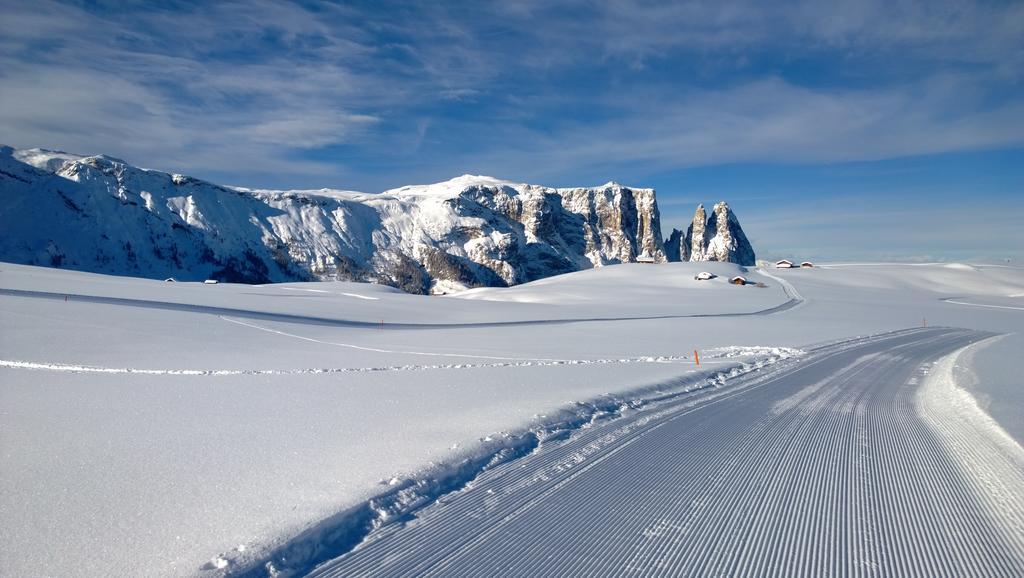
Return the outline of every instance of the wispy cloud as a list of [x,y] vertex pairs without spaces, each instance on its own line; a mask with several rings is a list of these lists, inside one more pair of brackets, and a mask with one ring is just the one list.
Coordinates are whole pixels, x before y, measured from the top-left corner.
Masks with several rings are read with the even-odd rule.
[[634,180],[665,169],[739,162],[845,162],[1024,144],[1024,105],[1019,93],[1024,54],[1024,8],[1018,4],[963,2],[623,2],[613,1],[553,3],[538,1],[459,4],[401,2],[311,5],[260,0],[212,3],[178,2],[160,8],[141,3],[0,2],[0,140],[19,146],[53,146],[86,153],[109,152],[141,164],[256,185],[341,186],[375,190],[472,171],[564,184],[571,180]]
[[472,163],[515,173],[517,167],[527,167],[538,177],[555,177],[567,166],[589,171],[648,171],[736,162],[830,163],[858,161],[1016,145],[1024,141],[1024,125],[1014,121],[1024,117],[1024,102],[1009,102],[985,109],[978,108],[972,77],[966,76],[953,82],[936,83],[934,79],[882,89],[816,90],[797,86],[775,77],[721,90],[691,90],[684,93],[648,89],[642,100],[628,93],[616,101],[604,103],[609,112],[601,123],[552,120],[550,125],[524,135],[518,125],[505,135],[500,127],[488,134],[505,142],[531,142],[530,148],[482,152]]
[[[18,145],[56,146],[84,152],[113,152],[140,163],[194,171],[303,173],[338,174],[330,163],[281,158],[292,152],[351,142],[377,121],[367,104],[387,104],[380,78],[360,72],[344,63],[345,58],[362,58],[373,49],[333,35],[334,28],[302,8],[273,3],[220,4],[210,11],[126,11],[127,15],[95,13],[49,1],[5,8],[0,63],[0,135]],[[300,56],[305,50],[315,54],[307,58]],[[401,90],[387,92],[400,98]]]

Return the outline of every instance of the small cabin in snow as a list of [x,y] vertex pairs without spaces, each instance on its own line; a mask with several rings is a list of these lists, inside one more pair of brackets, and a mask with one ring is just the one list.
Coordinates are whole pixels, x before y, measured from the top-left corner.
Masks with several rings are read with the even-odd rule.
[[214,279],[206,279],[204,282],[204,284],[218,284],[218,280]]
[[654,263],[656,262],[654,257],[647,255],[641,255],[636,258],[636,263]]
[[697,274],[694,278],[700,281],[713,279],[717,276],[713,274],[705,271],[706,272],[701,272]]
[[814,266],[815,265],[811,262],[809,261],[805,261],[800,264],[801,269],[802,268],[813,268]]
[[165,282],[177,282],[176,278],[172,277],[169,277],[165,279]]
[[794,267],[794,263],[788,260],[781,260],[776,262],[775,267],[778,268],[792,268]]
[[740,276],[736,276],[729,279],[729,283],[736,285],[747,285],[747,278]]

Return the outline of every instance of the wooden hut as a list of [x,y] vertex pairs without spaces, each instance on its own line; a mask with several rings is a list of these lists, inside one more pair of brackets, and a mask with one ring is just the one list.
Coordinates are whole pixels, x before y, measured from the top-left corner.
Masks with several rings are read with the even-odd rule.
[[736,285],[747,285],[747,278],[740,276],[736,276],[729,279],[729,283]]
[[811,262],[809,261],[805,261],[800,264],[801,269],[802,268],[813,268],[814,266],[815,265]]
[[780,269],[787,268],[794,268],[794,263],[788,260],[781,260],[776,262],[775,267]]
[[694,278],[699,281],[709,280],[714,278],[717,276],[712,273],[704,271],[697,274]]

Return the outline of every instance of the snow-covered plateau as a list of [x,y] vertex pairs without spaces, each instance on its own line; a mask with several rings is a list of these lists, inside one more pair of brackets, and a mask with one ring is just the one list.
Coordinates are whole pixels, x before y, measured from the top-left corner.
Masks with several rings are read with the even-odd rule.
[[[1005,472],[993,488],[1020,495],[1024,409],[1019,367],[1024,345],[1024,268],[954,264],[825,264],[809,269],[747,270],[734,263],[620,264],[574,272],[507,288],[479,288],[444,296],[413,295],[378,284],[347,282],[265,284],[172,282],[0,263],[0,574],[7,576],[159,576],[300,573],[355,546],[375,529],[388,529],[439,497],[470,484],[483,471],[582,437],[588,431],[672,403],[689,403],[771,368],[819,364],[816,351],[907,328],[955,327],[999,334],[935,365],[934,376],[905,407],[945,434],[936,437],[962,459],[999,460],[999,469],[965,467],[964,472]],[[777,412],[799,407],[821,384],[766,406]],[[1007,533],[1009,560],[1023,560],[1021,527]],[[997,520],[1020,520],[1019,503],[1007,498]],[[571,455],[578,464],[601,452],[596,439]],[[857,358],[863,369],[899,358],[871,353]],[[965,432],[981,430],[994,445],[983,453]],[[733,286],[728,279],[742,272],[750,284]],[[701,270],[718,275],[709,281],[694,280]]]

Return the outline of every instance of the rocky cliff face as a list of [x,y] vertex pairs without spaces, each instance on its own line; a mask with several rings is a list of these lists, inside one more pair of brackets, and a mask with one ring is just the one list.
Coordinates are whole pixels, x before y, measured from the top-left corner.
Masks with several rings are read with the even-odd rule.
[[738,221],[726,202],[720,202],[715,205],[712,214],[708,220],[708,229],[713,230],[715,234],[708,243],[706,255],[708,261],[730,262],[751,266],[755,264],[755,254]]
[[665,243],[666,256],[671,261],[713,261],[730,262],[752,267],[756,261],[756,256],[735,215],[724,201],[715,205],[709,218],[702,204],[697,207],[694,217],[684,236],[681,231],[674,229]]
[[696,209],[694,217],[687,230],[685,241],[685,253],[681,254],[681,260],[685,254],[689,256],[684,260],[691,261],[707,261],[706,255],[708,246],[707,229],[707,218],[703,204],[699,204]]
[[104,156],[85,157],[43,150],[17,151],[5,146],[0,149],[0,193],[5,198],[0,216],[0,260],[124,275],[191,280],[213,277],[228,281],[261,282],[338,279],[379,282],[417,293],[452,291],[468,287],[510,285],[589,267],[632,261],[643,255],[666,262],[655,192],[611,183],[595,188],[556,189],[467,175],[436,185],[404,187],[378,194],[330,190],[308,191],[267,191],[227,188],[184,176],[137,168],[117,159]]
[[688,247],[685,243],[685,237],[682,231],[673,228],[669,237],[664,242],[664,248],[666,257],[669,262],[689,261],[689,251]]

